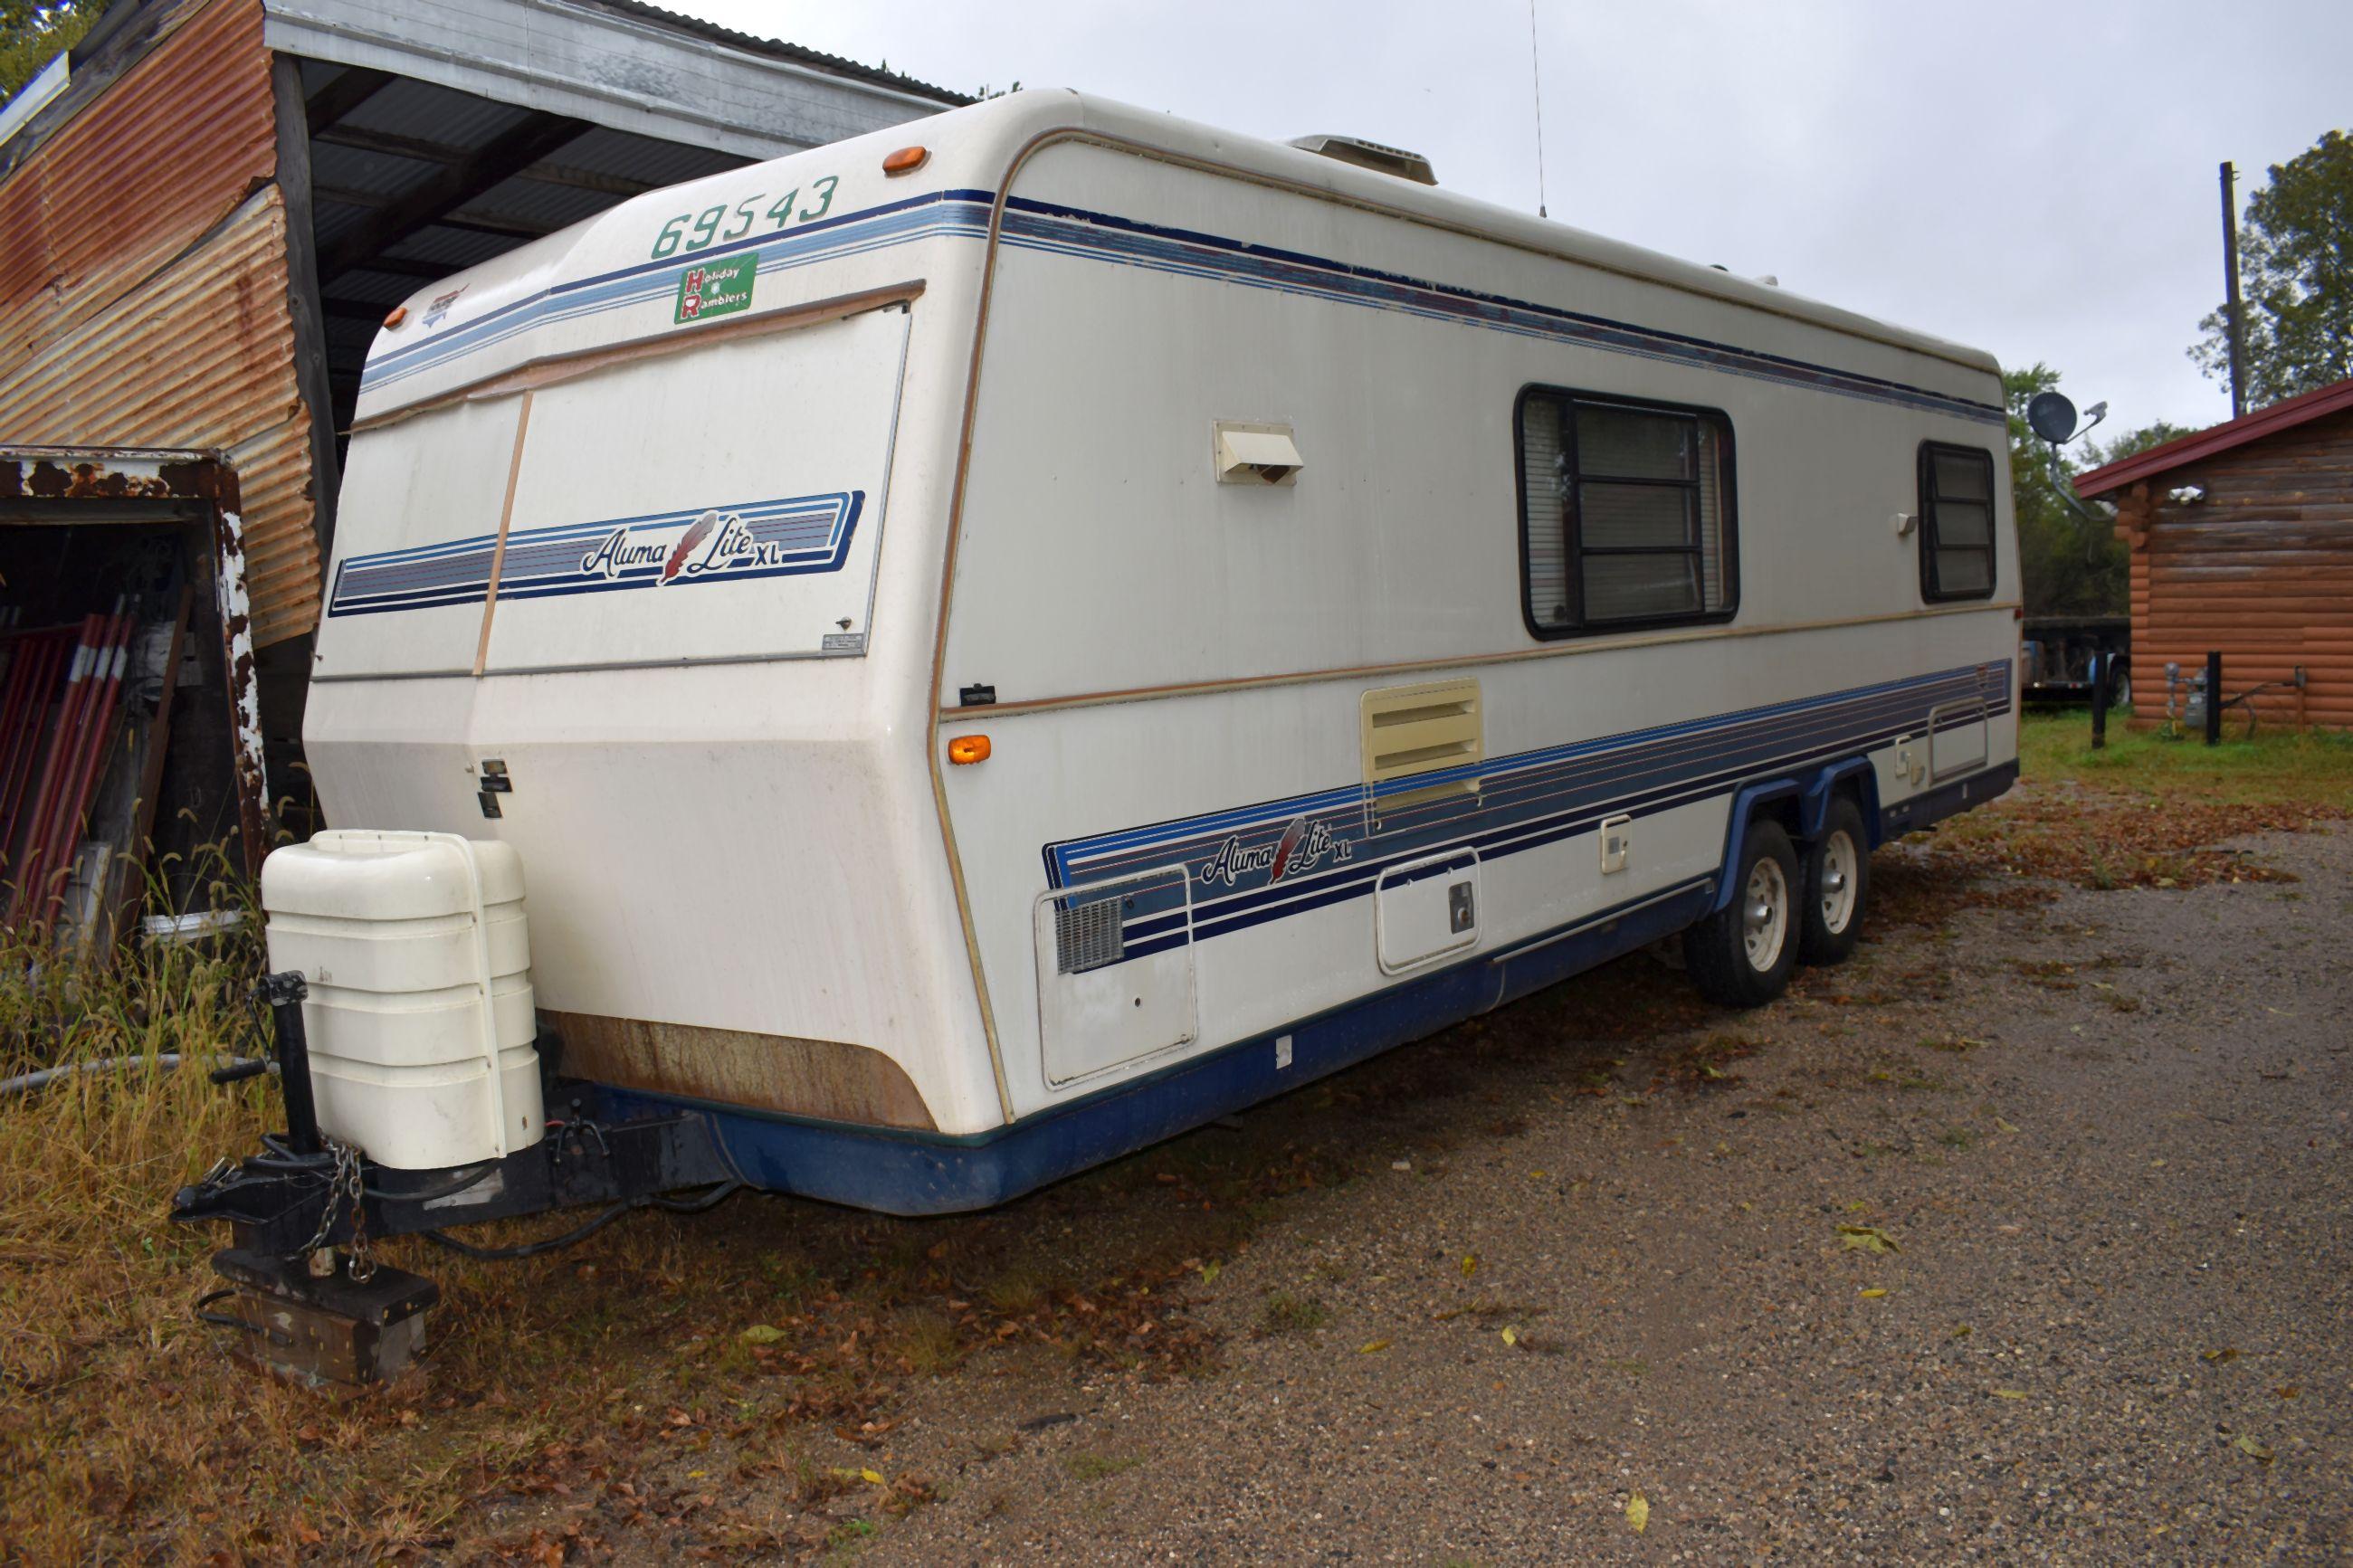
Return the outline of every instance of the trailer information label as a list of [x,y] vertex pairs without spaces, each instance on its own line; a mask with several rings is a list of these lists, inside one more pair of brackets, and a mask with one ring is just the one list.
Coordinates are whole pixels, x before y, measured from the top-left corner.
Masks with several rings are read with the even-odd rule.
[[681,273],[673,324],[695,321],[747,309],[751,302],[757,261],[756,254],[740,256],[687,268]]

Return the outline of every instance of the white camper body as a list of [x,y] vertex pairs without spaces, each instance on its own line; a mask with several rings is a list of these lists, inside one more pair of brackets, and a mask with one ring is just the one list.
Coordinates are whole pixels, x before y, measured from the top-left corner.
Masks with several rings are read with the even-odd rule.
[[[1283,1089],[1688,926],[1735,898],[1746,825],[1771,818],[1802,844],[1844,798],[1878,840],[1997,795],[2013,776],[2017,583],[1998,370],[1986,355],[1343,162],[1067,93],[1032,91],[643,197],[417,295],[376,341],[359,399],[306,723],[306,753],[332,822],[500,839],[528,866],[533,984],[573,1073],[635,1099],[706,1108],[742,1172],[763,1184],[908,1213],[984,1205]],[[884,157],[909,142],[927,150],[913,172],[886,174]]]

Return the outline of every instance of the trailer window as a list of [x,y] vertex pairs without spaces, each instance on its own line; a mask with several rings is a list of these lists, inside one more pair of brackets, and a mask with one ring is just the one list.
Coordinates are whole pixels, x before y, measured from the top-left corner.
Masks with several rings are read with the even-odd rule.
[[1946,600],[1991,596],[1994,583],[1993,458],[1986,450],[1924,443],[1920,450],[1921,574],[1924,598]]
[[1730,426],[1721,412],[1622,400],[1547,388],[1530,388],[1522,393],[1518,423],[1525,619],[1539,638],[1726,617],[1735,606]]

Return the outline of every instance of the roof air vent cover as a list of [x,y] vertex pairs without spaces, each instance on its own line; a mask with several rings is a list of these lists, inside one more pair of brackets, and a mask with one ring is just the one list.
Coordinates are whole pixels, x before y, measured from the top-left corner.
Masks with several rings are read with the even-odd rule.
[[1294,139],[1288,144],[1314,153],[1427,185],[1437,185],[1437,178],[1428,159],[1418,153],[1361,139],[1338,135],[1318,134]]

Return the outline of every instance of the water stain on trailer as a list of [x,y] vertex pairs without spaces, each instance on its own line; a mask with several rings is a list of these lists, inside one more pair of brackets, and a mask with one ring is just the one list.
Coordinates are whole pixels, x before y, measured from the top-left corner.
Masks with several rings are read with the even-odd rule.
[[618,1087],[677,1095],[832,1121],[932,1131],[937,1126],[912,1079],[896,1061],[874,1048],[840,1042],[553,1011],[547,1014],[565,1045],[564,1068],[570,1074]]

